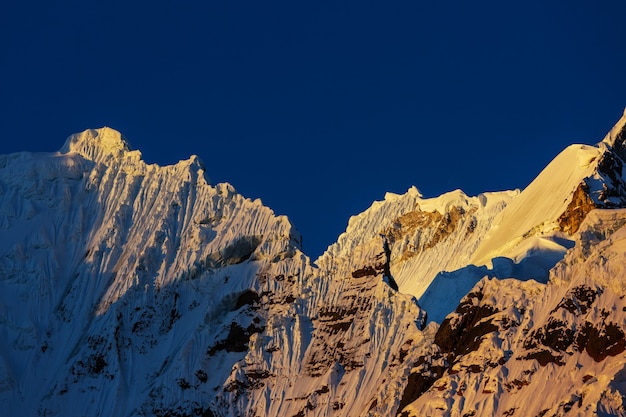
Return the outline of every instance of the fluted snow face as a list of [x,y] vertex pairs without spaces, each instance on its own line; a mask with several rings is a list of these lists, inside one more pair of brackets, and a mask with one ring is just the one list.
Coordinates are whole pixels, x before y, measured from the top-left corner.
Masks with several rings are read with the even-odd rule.
[[625,334],[624,271],[626,185],[623,174],[623,125],[621,121],[598,146],[575,145],[563,151],[526,190],[485,193],[471,198],[459,190],[426,199],[414,187],[402,195],[390,194],[350,220],[346,232],[313,264],[301,250],[301,238],[285,216],[277,216],[259,201],[243,198],[228,184],[211,185],[197,156],[170,166],[147,165],[119,133],[106,127],[72,135],[58,153],[0,155],[0,401],[9,415],[118,416],[273,416],[514,415],[523,413],[517,404],[533,404],[522,415],[594,414],[623,415]]
[[[163,378],[165,385],[177,386],[175,375],[203,370],[204,352],[223,330],[219,327],[241,292],[254,286],[258,271],[275,258],[294,256],[298,252],[300,237],[285,217],[278,217],[259,202],[240,197],[229,184],[208,185],[202,167],[196,158],[165,167],[144,164],[137,151],[132,151],[117,132],[105,128],[72,136],[58,154],[12,154],[0,158],[0,223],[4,237],[0,242],[0,264],[3,331],[2,351],[4,362],[0,385],[4,402],[25,415],[47,414],[78,415],[123,415],[149,407],[141,403],[155,393],[146,388]],[[230,355],[221,372],[204,371],[223,382],[237,356]]]
[[[397,409],[405,364],[397,356],[410,335],[418,334],[420,311],[412,297],[392,291],[380,275],[361,277],[321,274],[300,251],[300,237],[285,216],[277,216],[259,202],[243,198],[228,184],[209,185],[202,165],[196,157],[165,167],[145,164],[119,133],[105,127],[71,136],[58,154],[15,154],[0,157],[0,222],[5,238],[0,241],[0,288],[2,328],[0,379],[0,398],[12,415],[162,415],[198,413],[224,415],[297,413],[305,409],[316,415],[352,415],[355,404],[367,397],[381,409]],[[384,380],[390,388],[379,389]]]
[[[482,194],[476,197],[469,197],[459,189],[435,198],[424,199],[414,187],[402,195],[387,193],[384,201],[376,202],[364,212],[351,218],[346,232],[316,261],[320,268],[328,274],[357,275],[370,271],[383,270],[386,265],[391,276],[398,285],[400,292],[414,295],[428,314],[429,320],[440,321],[455,308],[463,295],[479,280],[489,272],[485,269],[472,269],[453,279],[450,284],[441,288],[441,280],[449,280],[450,276],[441,272],[461,270],[468,265],[475,251],[491,228],[493,220],[520,192],[514,191]],[[388,256],[382,249],[386,242],[389,252]]]

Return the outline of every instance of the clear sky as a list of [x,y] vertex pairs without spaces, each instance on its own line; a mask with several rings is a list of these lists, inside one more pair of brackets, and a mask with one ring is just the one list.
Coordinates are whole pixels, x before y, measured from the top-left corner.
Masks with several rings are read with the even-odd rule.
[[304,236],[304,250],[315,258],[345,229],[349,216],[359,213],[388,191],[403,193],[413,184],[428,198],[460,187],[468,194],[525,187],[560,150],[572,143],[596,143],[621,115],[626,103],[626,0],[500,1],[249,1],[9,0],[0,5],[0,153],[58,150],[71,133],[106,125],[121,131],[149,163],[170,164],[196,153],[204,162],[213,183],[227,181],[247,197],[260,198],[278,214],[287,214]]

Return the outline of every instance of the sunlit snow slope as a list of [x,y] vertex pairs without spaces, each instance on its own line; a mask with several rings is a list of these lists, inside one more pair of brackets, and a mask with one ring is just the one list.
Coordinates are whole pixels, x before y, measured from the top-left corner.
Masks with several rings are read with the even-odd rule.
[[211,185],[197,156],[170,166],[147,165],[119,132],[105,127],[71,136],[58,153],[22,153],[0,156],[0,402],[6,415],[50,416],[479,416],[626,415],[624,267],[626,214],[626,184],[622,173],[626,151],[625,117],[596,145],[572,145],[559,154],[525,190],[486,193],[471,197],[458,190],[433,198],[424,198],[414,186],[402,195],[390,194],[350,220],[346,232],[314,263],[301,251],[301,237],[285,216],[277,216],[259,200],[246,199],[227,184]]
[[412,298],[393,291],[379,274],[358,278],[321,276],[300,251],[300,237],[285,217],[275,215],[258,200],[244,199],[229,184],[208,185],[201,162],[196,157],[165,167],[145,164],[117,131],[104,128],[71,136],[58,154],[13,154],[0,157],[0,329],[0,400],[9,415],[116,416],[164,415],[292,415],[315,408],[318,415],[366,413],[356,405],[365,398],[378,401],[383,409],[394,410],[402,387],[401,376],[406,364],[390,357],[420,325],[421,312]]

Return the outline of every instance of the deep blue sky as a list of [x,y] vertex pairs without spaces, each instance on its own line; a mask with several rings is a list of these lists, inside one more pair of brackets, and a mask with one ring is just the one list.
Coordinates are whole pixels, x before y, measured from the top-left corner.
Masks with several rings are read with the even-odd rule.
[[472,196],[483,191],[522,188],[563,148],[571,143],[596,143],[613,124],[626,105],[626,2],[622,0],[525,1],[415,1],[381,2],[355,1],[137,1],[121,0],[27,1],[9,0],[0,5],[0,153],[58,150],[69,134],[105,124],[121,131],[149,162],[169,164],[196,154],[201,157],[213,182],[229,181],[245,196],[259,198],[279,214],[287,214],[304,236],[305,251],[315,257],[344,230],[349,216],[362,211],[389,191],[400,193],[415,184],[428,198],[459,187]]

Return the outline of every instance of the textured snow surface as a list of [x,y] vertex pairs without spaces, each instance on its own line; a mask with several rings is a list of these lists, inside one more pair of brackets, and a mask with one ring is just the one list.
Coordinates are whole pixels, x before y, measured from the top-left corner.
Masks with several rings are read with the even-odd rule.
[[[465,304],[487,312],[470,331],[484,327],[476,336],[481,338],[474,350],[463,355],[448,354],[446,358],[449,367],[431,388],[405,409],[405,416],[478,415],[569,415],[579,416],[598,415],[626,415],[625,376],[626,363],[624,331],[626,322],[626,302],[623,297],[626,286],[626,210],[598,211],[591,213],[575,246],[553,270],[548,285],[530,281],[483,279],[465,300]],[[461,320],[463,314],[457,311],[448,318],[452,322]],[[589,235],[595,236],[593,241],[586,240]],[[464,308],[465,316],[472,308]],[[592,335],[587,341],[584,334]]]
[[[297,256],[299,236],[285,217],[277,217],[259,202],[242,198],[227,183],[211,187],[205,180],[203,168],[196,157],[166,168],[144,164],[115,130],[105,128],[72,136],[58,154],[12,154],[1,159],[2,195],[0,222],[5,238],[0,241],[2,301],[2,355],[5,367],[1,384],[7,404],[25,415],[123,415],[139,412],[147,406],[142,404],[164,386],[170,388],[195,365],[201,368],[203,350],[223,332],[222,324],[237,313],[228,311],[239,293],[254,286],[257,273],[268,257]],[[210,370],[211,377],[223,382],[239,355],[231,354],[221,362],[226,366]],[[238,277],[224,285],[230,276]]]
[[413,298],[390,289],[380,273],[359,277],[322,275],[300,251],[300,236],[284,216],[277,216],[259,202],[240,197],[229,184],[208,185],[201,162],[195,157],[171,166],[146,165],[118,132],[105,128],[71,136],[58,154],[14,154],[0,157],[0,224],[4,237],[0,242],[0,364],[0,397],[10,415],[116,416],[125,415],[242,415],[248,412],[269,415],[292,415],[315,408],[318,415],[350,415],[366,413],[369,404],[356,407],[366,397],[390,413],[396,407],[406,364],[393,356],[416,330],[422,313]]
[[237,193],[230,184],[209,184],[203,163],[195,156],[171,166],[148,165],[119,132],[105,127],[70,136],[58,153],[20,153],[0,156],[0,396],[5,415],[46,416],[341,416],[624,415],[626,384],[626,302],[626,210],[626,186],[623,173],[625,150],[624,117],[598,146],[572,145],[558,155],[526,189],[467,196],[460,189],[435,198],[424,198],[414,186],[402,195],[390,194],[350,220],[346,231],[314,264],[301,250],[301,238],[287,218]]
[[586,178],[592,176],[596,169],[600,154],[600,149],[592,146],[578,145],[572,145],[559,154],[526,189],[504,209],[494,221],[498,225],[491,230],[477,250],[472,261],[479,264],[484,264],[497,255],[502,256],[514,251],[520,239],[529,232],[545,234],[557,229],[556,221],[565,210],[577,186]]

